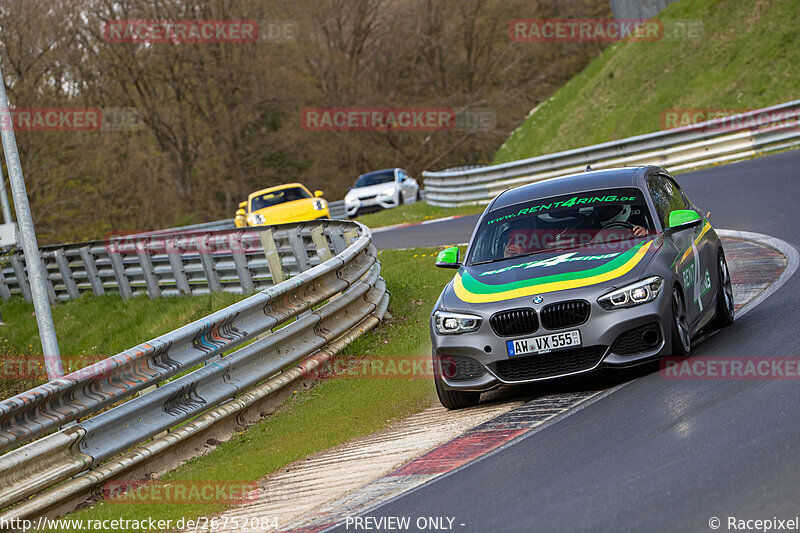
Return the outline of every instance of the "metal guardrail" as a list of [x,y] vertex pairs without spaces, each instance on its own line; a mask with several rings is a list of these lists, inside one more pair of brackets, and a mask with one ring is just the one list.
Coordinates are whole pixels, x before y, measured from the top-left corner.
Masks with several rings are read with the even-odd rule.
[[348,220],[344,199],[339,201],[328,202],[328,206],[331,219],[338,220]]
[[196,230],[216,230],[235,229],[234,219],[224,219],[215,221],[193,224],[185,226],[171,228],[147,232],[144,231],[142,235],[165,233],[175,233]]
[[[281,280],[297,273],[309,264],[316,248],[327,238],[336,250],[342,249],[343,241],[324,229],[297,231],[297,224],[275,226],[271,236],[261,237],[264,227],[235,228],[232,220],[222,220],[176,228],[128,235],[105,240],[43,247],[40,251],[45,266],[47,291],[52,303],[78,298],[83,294],[103,295],[107,292],[120,292],[124,299],[143,293],[151,297],[199,294],[223,291],[245,293],[274,284],[275,279]],[[0,296],[4,301],[19,295],[31,302],[31,294],[24,257],[20,249],[7,251],[8,258],[0,272]],[[267,261],[263,251],[281,256],[294,257],[300,262],[281,262],[283,272],[273,272],[274,263]],[[347,220],[343,201],[329,203],[332,218]],[[304,247],[308,254],[300,253]]]
[[[233,219],[223,219],[223,220],[201,223],[179,227],[172,228],[147,233],[155,233],[174,232],[194,230],[213,230],[232,229],[235,227]],[[344,220],[348,219],[345,208],[345,204],[343,200],[328,202],[330,217],[333,220]]]
[[[174,233],[193,230],[218,230],[231,229],[235,228],[234,219],[223,219],[223,220],[201,223],[150,232],[146,232],[147,234],[170,233]],[[348,220],[344,200],[336,201],[328,202],[330,217],[333,220]]]
[[[44,247],[40,249],[47,275],[47,289],[52,302],[77,298],[84,294],[102,295],[109,291],[118,292],[125,298],[145,293],[151,297],[198,294],[220,291],[246,293],[275,284],[320,262],[318,250],[331,246],[335,254],[347,247],[341,233],[342,221],[326,221],[316,224],[304,223],[222,230],[189,230],[173,233],[138,234],[101,241]],[[0,297],[7,299],[20,295],[30,302],[31,296],[22,252],[18,250],[11,253],[7,266],[0,271]]]
[[[274,394],[322,364],[357,336],[374,326],[385,314],[389,299],[368,228],[355,222],[314,222],[302,224],[301,233],[324,227],[329,237],[335,229],[346,246],[335,255],[320,249],[314,263],[293,277],[204,318],[69,375],[0,402],[0,450],[9,450],[0,460],[0,521],[46,513],[66,501],[84,496],[104,482],[142,464],[167,449],[196,436],[226,418],[234,417],[256,402]],[[303,258],[295,258],[291,265],[303,264]]]
[[595,169],[634,165],[655,164],[676,171],[710,164],[733,161],[760,153],[788,148],[800,145],[800,100],[786,103],[733,116],[707,121],[683,128],[678,128],[501,164],[469,169],[423,172],[426,201],[432,205],[446,207],[474,204],[486,204],[505,189],[540,180],[582,172],[588,163]]

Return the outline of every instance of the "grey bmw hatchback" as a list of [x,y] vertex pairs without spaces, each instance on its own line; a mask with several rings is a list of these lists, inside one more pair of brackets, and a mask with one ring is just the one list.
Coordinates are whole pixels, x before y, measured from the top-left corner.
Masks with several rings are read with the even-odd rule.
[[430,318],[436,389],[443,406],[453,409],[478,404],[481,392],[506,384],[518,384],[571,376],[601,368],[630,366],[669,354],[690,355],[693,339],[702,329],[728,326],[734,321],[733,292],[722,243],[704,213],[692,203],[672,176],[663,168],[644,166],[591,171],[532,183],[503,192],[492,200],[479,220],[462,259],[459,248],[451,247],[438,253],[436,267],[458,269],[437,300]]

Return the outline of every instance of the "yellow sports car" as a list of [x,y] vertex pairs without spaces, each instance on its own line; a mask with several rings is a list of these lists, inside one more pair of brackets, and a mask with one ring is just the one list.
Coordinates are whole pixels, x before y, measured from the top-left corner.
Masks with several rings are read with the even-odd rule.
[[312,220],[330,217],[327,201],[322,198],[322,191],[317,191],[312,195],[306,187],[298,183],[292,183],[260,190],[250,194],[247,201],[241,203],[235,217],[235,227],[267,225]]

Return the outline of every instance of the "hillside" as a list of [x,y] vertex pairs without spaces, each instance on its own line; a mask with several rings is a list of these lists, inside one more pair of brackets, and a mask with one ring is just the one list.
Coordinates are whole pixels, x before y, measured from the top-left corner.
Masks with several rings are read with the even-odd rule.
[[667,28],[670,20],[685,19],[703,21],[701,38],[680,40],[676,42],[619,42],[608,48],[584,70],[531,112],[497,152],[494,162],[499,163],[583,146],[663,129],[664,113],[679,109],[748,110],[800,98],[800,71],[796,68],[800,44],[800,11],[796,0],[747,1],[739,0],[682,0],[666,8],[659,16]]

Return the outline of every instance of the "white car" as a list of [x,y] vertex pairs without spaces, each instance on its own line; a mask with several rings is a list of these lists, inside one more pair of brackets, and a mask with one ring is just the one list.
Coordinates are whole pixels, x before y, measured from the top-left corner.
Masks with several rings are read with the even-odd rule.
[[409,175],[407,171],[399,168],[394,168],[370,172],[360,176],[353,187],[348,191],[345,197],[345,206],[348,216],[352,218],[360,214],[396,207],[405,203],[414,203],[420,199],[420,187],[416,180]]

